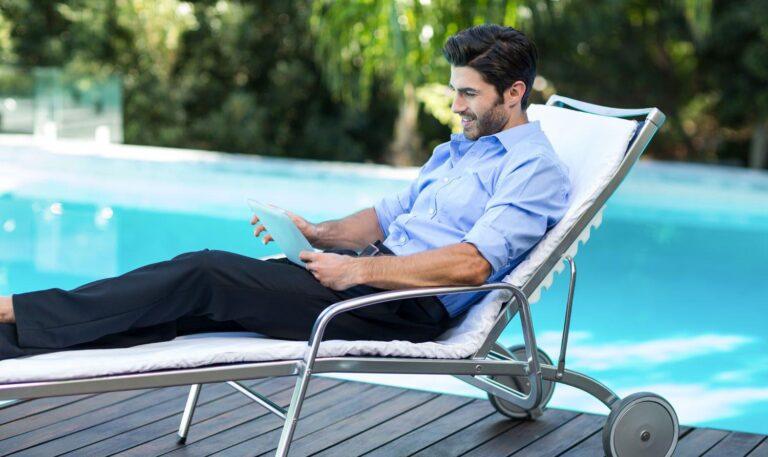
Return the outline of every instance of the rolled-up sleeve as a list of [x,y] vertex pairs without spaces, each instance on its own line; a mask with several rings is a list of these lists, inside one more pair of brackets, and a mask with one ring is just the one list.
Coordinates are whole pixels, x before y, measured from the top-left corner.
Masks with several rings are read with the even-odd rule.
[[570,182],[566,173],[550,159],[544,156],[538,156],[520,164],[511,170],[502,172],[493,195],[487,203],[484,213],[461,241],[473,244],[492,267],[492,276],[513,264],[517,264],[528,251],[537,244],[549,228],[560,220],[568,208],[570,193]]
[[395,194],[384,197],[378,202],[374,206],[378,221],[385,238],[389,236],[389,227],[396,217],[411,210],[416,197],[418,193],[418,178],[412,181],[406,188]]

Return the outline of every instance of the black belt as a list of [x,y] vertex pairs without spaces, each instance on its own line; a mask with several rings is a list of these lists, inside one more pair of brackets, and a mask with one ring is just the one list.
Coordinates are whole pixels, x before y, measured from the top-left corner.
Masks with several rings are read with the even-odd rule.
[[370,244],[360,252],[359,257],[368,257],[386,255],[395,255],[395,253],[385,246],[382,241],[378,240],[371,244]]
[[354,250],[341,248],[333,248],[325,250],[323,252],[358,257],[367,257],[387,255],[396,255],[380,241],[377,241],[368,245],[359,253]]
[[[416,299],[417,305],[432,318],[434,322],[440,322],[449,320],[449,315],[444,305],[437,297],[430,296],[428,297],[421,297]],[[360,257],[367,257],[389,255],[397,255],[387,247],[386,247],[379,239],[362,250],[358,255]]]

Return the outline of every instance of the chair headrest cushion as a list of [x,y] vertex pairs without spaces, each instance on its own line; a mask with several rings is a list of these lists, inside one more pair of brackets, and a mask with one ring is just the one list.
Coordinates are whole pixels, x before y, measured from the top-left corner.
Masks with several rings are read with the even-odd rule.
[[595,115],[564,108],[540,105],[532,105],[527,109],[529,120],[538,120],[557,154],[568,168],[572,186],[570,207],[560,222],[549,231],[523,262],[516,267],[505,280],[519,287],[523,285],[563,240],[568,231],[588,208],[594,204],[597,197],[615,176],[628,148],[638,123],[636,121]]

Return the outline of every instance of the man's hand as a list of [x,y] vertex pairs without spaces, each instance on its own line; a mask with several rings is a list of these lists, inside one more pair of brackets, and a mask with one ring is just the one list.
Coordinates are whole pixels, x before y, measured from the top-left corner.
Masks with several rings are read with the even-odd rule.
[[[309,242],[314,246],[318,239],[318,226],[309,222],[303,218],[289,211],[284,210],[293,222]],[[262,232],[266,231],[266,227],[263,225],[257,225],[254,231],[254,236],[259,237]],[[273,237],[267,233],[262,240],[264,244],[268,244],[269,242],[273,241]],[[256,225],[259,221],[258,216],[254,215],[251,220],[251,225]]]
[[343,290],[357,285],[361,283],[359,279],[359,263],[355,257],[330,253],[325,253],[302,251],[299,256],[301,260],[306,263],[306,267],[321,284],[334,290]]

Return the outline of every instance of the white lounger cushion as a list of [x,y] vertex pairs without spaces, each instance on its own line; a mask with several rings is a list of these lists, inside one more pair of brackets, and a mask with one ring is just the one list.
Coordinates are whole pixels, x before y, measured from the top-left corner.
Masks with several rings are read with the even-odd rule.
[[[72,379],[170,369],[198,367],[214,364],[297,359],[303,357],[307,342],[268,339],[253,333],[230,332],[189,335],[170,341],[136,346],[131,348],[66,351],[0,362],[0,383]],[[560,223],[552,229],[529,255],[505,280],[521,287],[562,241],[568,230],[594,202],[597,195],[613,177],[625,153],[636,126],[636,122],[581,113],[565,109],[532,104],[528,112],[530,120],[539,120],[558,154],[569,168],[573,187],[572,205]],[[491,293],[470,309],[457,325],[435,341],[427,343],[329,340],[321,344],[319,356],[379,356],[463,359],[470,356],[480,347],[495,321],[504,298],[500,293]],[[581,234],[580,242],[588,240],[591,225]],[[551,275],[542,284],[547,288],[552,280]],[[568,252],[574,256],[578,242]],[[592,225],[600,224],[597,216]],[[538,298],[538,292],[531,299]]]

